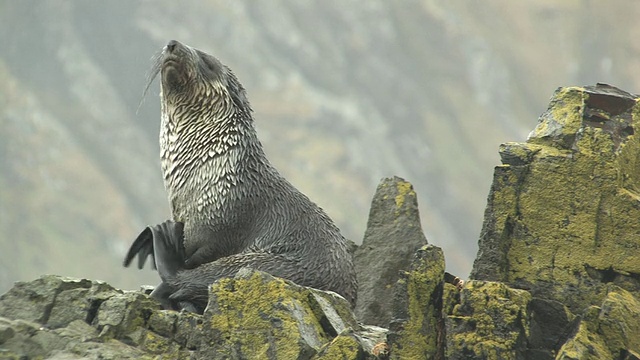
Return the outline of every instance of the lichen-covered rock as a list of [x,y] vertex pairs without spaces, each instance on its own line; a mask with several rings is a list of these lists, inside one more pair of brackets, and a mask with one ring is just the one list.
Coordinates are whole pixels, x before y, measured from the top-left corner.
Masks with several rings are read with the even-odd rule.
[[585,311],[572,336],[566,342],[560,350],[556,359],[566,360],[571,359],[616,359],[633,358],[640,354],[640,301],[625,290],[613,285],[609,287],[610,291],[600,307],[592,306]]
[[529,289],[534,297],[562,302],[574,313],[579,314],[587,307],[600,304],[606,295],[607,284],[613,283],[638,296],[640,292],[640,219],[640,137],[634,134],[640,127],[640,109],[636,97],[613,87],[600,84],[596,86],[562,88],[556,91],[547,110],[526,143],[509,143],[500,147],[503,165],[496,167],[477,255],[471,277],[478,280],[501,281],[515,288]]
[[244,268],[235,278],[219,280],[212,285],[209,302],[204,315],[203,333],[206,340],[198,350],[220,358],[308,359],[316,354],[322,346],[348,327],[354,328],[358,325],[350,313],[348,301],[338,296],[299,286],[287,281],[262,272],[255,272]]
[[529,327],[528,320],[528,307],[532,297],[527,291],[512,289],[502,283],[478,281],[468,281],[460,293],[460,301],[446,319],[447,345],[446,359],[465,359],[469,360],[478,359],[504,360],[513,359],[526,359],[527,349],[527,339]]
[[416,195],[411,184],[403,179],[398,177],[383,179],[379,185],[373,198],[367,226],[362,245],[355,250],[354,262],[358,279],[358,295],[356,307],[356,314],[359,320],[366,324],[387,327],[391,319],[393,292],[393,288],[400,275],[401,271],[407,269],[416,250],[428,243],[421,226]]
[[[55,329],[62,323],[67,323],[76,319],[86,320],[90,311],[95,304],[87,300],[88,297],[95,297],[97,301],[117,294],[121,292],[104,283],[82,279],[75,279],[49,275],[45,275],[31,282],[18,282],[6,293],[0,297],[0,316],[12,319],[20,319],[39,323]],[[74,306],[65,306],[64,310],[59,305],[66,305],[72,302]]]
[[144,314],[149,314],[158,308],[158,304],[143,294],[118,290],[102,282],[46,275],[31,282],[19,282],[0,298],[0,348],[5,352],[0,352],[0,357],[5,358],[11,356],[32,358],[135,359],[149,357],[143,346],[139,350],[133,346],[137,341],[141,346],[144,335]]
[[428,244],[417,251],[408,271],[403,272],[395,287],[393,315],[388,336],[392,359],[443,359],[444,351],[444,321],[442,311],[445,260],[441,248]]
[[316,355],[327,359],[336,354],[343,354],[342,358],[350,360],[371,358],[372,343],[385,337],[387,331],[358,326],[347,300],[336,294],[300,286],[264,273],[243,269],[235,278],[219,280],[211,286],[209,307],[204,315],[160,309],[159,304],[142,291],[121,291],[101,282],[47,275],[31,282],[19,283],[0,298],[0,358],[87,359],[214,359],[219,358],[310,359]]
[[329,343],[322,347],[317,355],[312,358],[315,360],[325,359],[328,360],[364,360],[367,356],[360,341],[351,329],[340,334]]

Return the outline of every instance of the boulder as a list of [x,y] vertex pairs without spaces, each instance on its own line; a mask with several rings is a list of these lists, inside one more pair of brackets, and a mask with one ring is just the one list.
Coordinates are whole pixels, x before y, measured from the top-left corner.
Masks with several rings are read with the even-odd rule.
[[359,320],[366,324],[387,327],[391,319],[393,299],[393,288],[400,276],[400,272],[408,268],[416,251],[428,243],[421,226],[416,195],[411,184],[400,177],[384,178],[379,185],[373,198],[367,226],[362,245],[355,250],[354,257],[354,262],[358,278],[358,297],[355,311]]
[[0,358],[103,359],[151,359],[161,357],[175,359],[247,358],[282,359],[342,358],[348,360],[371,358],[375,344],[386,341],[386,329],[358,325],[347,301],[337,294],[304,287],[262,272],[243,268],[235,277],[218,281],[211,285],[208,306],[203,315],[161,309],[159,304],[143,291],[121,291],[102,282],[48,275],[30,282],[18,282],[10,291],[0,297]]
[[351,312],[349,302],[336,294],[303,287],[265,273],[243,269],[235,278],[219,280],[212,285],[209,302],[204,314],[203,334],[204,340],[197,353],[210,355],[214,358],[308,359],[315,355],[323,345],[330,342],[339,334],[348,328],[357,328],[357,324]]

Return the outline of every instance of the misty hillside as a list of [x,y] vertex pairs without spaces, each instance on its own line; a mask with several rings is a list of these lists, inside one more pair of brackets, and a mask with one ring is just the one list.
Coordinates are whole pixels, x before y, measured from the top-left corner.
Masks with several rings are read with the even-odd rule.
[[639,2],[626,1],[427,1],[213,1],[191,2],[159,1],[0,1],[0,293],[14,282],[49,273],[107,280],[117,287],[134,288],[143,283],[157,283],[156,273],[120,267],[125,250],[145,225],[163,221],[170,215],[159,166],[158,135],[160,110],[157,82],[140,106],[150,59],[172,38],[215,55],[232,69],[246,88],[255,113],[258,134],[272,163],[294,184],[333,216],[346,236],[359,243],[365,228],[369,204],[378,181],[384,176],[398,175],[413,183],[418,194],[423,223],[429,241],[444,248],[449,271],[466,277],[475,256],[484,208],[500,142],[524,140],[556,87],[606,82],[635,93],[640,87]]

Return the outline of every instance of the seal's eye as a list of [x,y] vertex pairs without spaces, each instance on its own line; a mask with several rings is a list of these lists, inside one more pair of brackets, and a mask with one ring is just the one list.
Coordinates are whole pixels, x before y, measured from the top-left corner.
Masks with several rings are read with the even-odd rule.
[[207,70],[215,74],[219,73],[220,69],[220,65],[219,64],[215,59],[210,57],[211,56],[201,56],[202,62]]
[[204,58],[204,62],[205,64],[210,70],[215,71],[216,69],[215,63],[210,59],[208,58]]

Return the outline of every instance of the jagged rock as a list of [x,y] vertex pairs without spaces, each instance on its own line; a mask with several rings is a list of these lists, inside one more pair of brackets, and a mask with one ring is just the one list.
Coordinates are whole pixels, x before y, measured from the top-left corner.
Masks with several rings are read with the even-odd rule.
[[[105,283],[83,279],[74,279],[48,275],[30,282],[19,282],[9,291],[0,297],[0,316],[13,319],[20,319],[35,322],[46,325],[51,328],[57,328],[62,323],[67,323],[76,319],[85,320],[92,306],[90,302],[77,300],[82,299],[93,298],[97,301],[121,293]],[[59,307],[72,302],[75,306],[62,309]]]
[[633,134],[639,125],[637,97],[608,85],[599,84],[595,86],[561,88],[556,91],[547,110],[526,143],[508,143],[500,148],[503,165],[496,167],[479,245],[479,251],[470,278],[482,280],[501,281],[515,288],[529,289],[534,297],[562,302],[574,313],[579,314],[588,306],[600,304],[606,295],[607,283],[613,283],[631,292],[636,296],[640,295],[640,224],[639,219],[640,179],[640,138]]
[[608,293],[601,306],[592,306],[587,309],[576,327],[575,332],[561,348],[556,359],[626,359],[637,358],[640,351],[640,301],[628,292],[614,285],[610,285]]
[[[468,353],[460,352],[459,358],[473,358],[481,348],[473,343],[484,343],[502,358],[548,359],[631,358],[640,351],[640,345],[635,340],[640,330],[632,319],[637,318],[637,304],[640,293],[640,224],[637,220],[640,216],[640,139],[634,134],[640,123],[638,97],[608,85],[599,84],[595,86],[562,88],[556,91],[547,110],[526,143],[506,143],[499,148],[503,165],[496,167],[479,244],[479,250],[471,278],[504,282],[498,285],[507,296],[495,292],[486,294],[484,301],[491,302],[499,311],[493,314],[469,314],[474,340],[464,338]],[[459,305],[451,295],[446,298],[448,350],[452,355],[456,350],[456,342],[466,332],[456,325],[468,289],[480,283],[473,281],[463,289]],[[500,341],[494,341],[493,335],[481,335],[482,318],[493,324],[501,324],[499,313],[508,313],[505,306],[517,291],[521,299],[517,304],[518,314],[517,321],[502,325],[501,329],[510,329]],[[627,320],[604,311],[605,306],[617,313],[626,313]]]
[[569,336],[573,329],[576,316],[572,314],[564,304],[556,301],[538,298],[532,298],[529,304],[529,313],[527,318],[529,319],[528,340],[527,358],[534,359],[553,359],[557,351],[562,344]]
[[512,289],[502,283],[478,281],[472,281],[466,283],[460,295],[460,301],[446,319],[447,343],[447,359],[463,359],[467,360],[478,359],[524,359],[527,352],[528,316],[528,307],[532,296],[525,290]]
[[442,303],[445,265],[444,256],[441,249],[432,245],[427,245],[417,251],[409,270],[402,273],[401,277],[397,282],[393,299],[393,318],[391,322],[388,336],[392,359],[443,359],[444,351],[444,321],[442,313]]
[[[154,353],[147,350],[151,341],[142,327],[150,313],[159,309],[158,304],[141,293],[117,290],[103,282],[47,275],[30,282],[19,282],[8,292],[0,297],[0,332],[12,336],[0,336],[0,348],[5,351],[0,353],[0,357],[16,356],[68,359],[84,358],[89,359],[139,359]],[[167,345],[162,348],[163,353],[170,353],[171,343],[168,339],[161,339]]]
[[159,356],[174,359],[246,358],[289,359],[333,358],[333,354],[342,354],[344,359],[370,359],[373,345],[385,338],[386,330],[358,325],[347,301],[337,294],[303,287],[265,273],[242,269],[235,278],[221,280],[211,285],[209,305],[204,315],[162,310],[157,302],[141,291],[121,291],[101,282],[48,275],[31,282],[18,283],[7,293],[0,297],[0,358],[105,359],[150,359]]
[[391,319],[393,288],[399,277],[400,271],[407,269],[416,250],[427,244],[427,240],[422,230],[419,214],[416,194],[410,183],[398,177],[383,179],[379,185],[373,198],[367,226],[362,245],[355,250],[354,261],[358,278],[358,297],[355,311],[359,320],[366,324],[387,327]]

